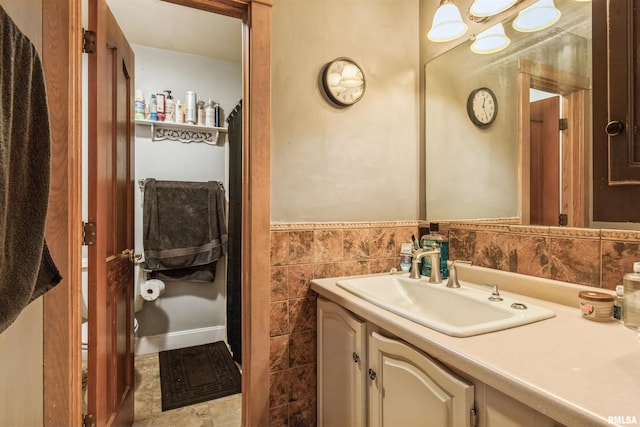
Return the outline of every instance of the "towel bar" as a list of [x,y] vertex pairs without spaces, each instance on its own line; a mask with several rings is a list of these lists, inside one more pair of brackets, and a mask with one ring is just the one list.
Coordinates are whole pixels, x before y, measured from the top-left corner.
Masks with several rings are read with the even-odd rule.
[[[137,181],[140,191],[144,191],[145,179],[142,179],[142,178]],[[217,181],[223,191],[225,189],[223,181]]]

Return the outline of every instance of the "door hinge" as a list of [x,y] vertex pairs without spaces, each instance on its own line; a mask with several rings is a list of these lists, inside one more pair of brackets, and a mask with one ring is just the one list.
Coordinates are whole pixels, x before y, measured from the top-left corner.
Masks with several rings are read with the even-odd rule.
[[476,427],[478,426],[479,418],[477,412],[478,411],[474,408],[473,407],[470,411],[470,426],[472,427]]
[[82,244],[84,246],[93,246],[96,242],[96,224],[91,222],[82,222],[82,235],[83,239]]
[[566,214],[562,214],[562,212],[559,216],[559,224],[560,226],[564,226],[568,225],[568,215]]
[[559,130],[562,131],[567,130],[568,128],[568,119],[566,118],[560,118],[559,121]]
[[92,414],[84,414],[83,417],[83,427],[96,427],[95,416]]
[[83,33],[82,35],[83,39],[82,48],[82,52],[92,54],[96,52],[96,33],[91,30],[85,30],[83,27]]

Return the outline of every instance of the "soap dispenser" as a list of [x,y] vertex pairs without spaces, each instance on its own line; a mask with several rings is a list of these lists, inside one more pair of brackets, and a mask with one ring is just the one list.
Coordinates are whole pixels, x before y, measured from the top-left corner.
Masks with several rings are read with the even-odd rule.
[[[443,279],[448,278],[449,274],[447,260],[448,262],[448,245],[449,243],[447,238],[439,233],[439,223],[430,223],[429,228],[431,232],[427,235],[421,237],[421,246],[425,249],[429,249],[435,246],[440,250],[440,271]],[[432,265],[428,257],[424,257],[423,261],[421,273],[424,276],[430,277]]]

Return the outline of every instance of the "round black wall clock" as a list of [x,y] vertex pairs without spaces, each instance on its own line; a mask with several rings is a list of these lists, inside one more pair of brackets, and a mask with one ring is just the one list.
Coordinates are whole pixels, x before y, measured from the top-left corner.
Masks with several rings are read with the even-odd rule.
[[469,96],[467,102],[467,112],[470,119],[475,125],[481,128],[485,128],[491,125],[497,117],[498,105],[495,94],[489,89],[483,86],[472,91]]

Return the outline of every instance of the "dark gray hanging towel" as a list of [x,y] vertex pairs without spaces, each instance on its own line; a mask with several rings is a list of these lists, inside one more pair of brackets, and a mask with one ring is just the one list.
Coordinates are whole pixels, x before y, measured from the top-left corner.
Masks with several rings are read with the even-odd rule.
[[225,216],[225,204],[224,189],[220,183],[214,181],[204,182],[158,181],[149,177],[144,183],[143,224],[143,242],[146,268],[152,270],[152,277],[164,280],[181,280],[213,282],[215,278],[215,268],[217,260],[227,252],[227,230]]
[[228,226],[229,239],[227,265],[227,339],[234,361],[241,364],[242,358],[241,344],[242,320],[242,264],[241,260],[242,256],[242,136],[242,102],[241,100],[228,117],[229,168],[228,197],[229,201]]
[[44,76],[40,59],[34,46],[0,6],[0,226],[0,333],[10,326],[29,303],[59,283],[62,278],[50,255],[45,242],[44,233],[49,191],[50,155],[50,132]]

